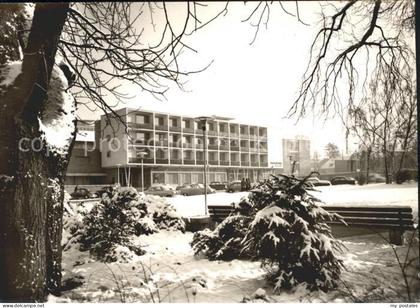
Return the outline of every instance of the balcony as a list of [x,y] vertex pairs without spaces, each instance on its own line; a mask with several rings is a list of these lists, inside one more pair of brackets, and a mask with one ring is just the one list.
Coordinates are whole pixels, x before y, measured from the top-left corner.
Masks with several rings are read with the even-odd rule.
[[[138,163],[138,164],[142,163],[142,162],[141,158],[133,157],[129,157],[129,163]],[[144,164],[151,164],[149,163],[153,164],[154,163],[154,159],[152,158],[144,158],[143,161]]]
[[241,161],[241,166],[249,166],[250,164],[250,162],[248,161]]
[[266,161],[261,161],[260,163],[260,167],[268,167],[268,162]]
[[210,136],[217,136],[218,132],[214,130],[209,130],[208,132],[207,130],[207,135]]
[[194,129],[193,128],[189,128],[183,127],[185,128],[182,128],[183,133],[189,133],[193,134],[194,133]]
[[170,161],[171,163],[172,164],[182,164],[182,159],[172,159],[172,157]]
[[168,129],[168,125],[166,124],[162,124],[164,125],[155,125],[155,130],[167,131]]
[[156,164],[169,164],[169,160],[166,158],[167,159],[161,158],[156,158]]
[[204,164],[204,160],[201,160],[197,159],[196,161],[196,165],[203,165]]
[[219,145],[219,150],[229,150],[229,146],[227,145]]
[[155,146],[163,147],[167,147],[168,145],[168,141],[166,140],[155,140]]
[[193,148],[194,144],[193,146],[193,143],[183,143],[183,148]]
[[213,150],[218,150],[218,145],[216,144],[210,144],[206,147],[208,147],[208,149]]
[[232,146],[231,144],[230,149],[232,151],[239,151],[239,146]]
[[229,161],[220,160],[220,165],[227,166],[225,165],[229,165]]
[[181,148],[181,142],[179,141],[175,141],[177,142],[170,142],[170,147],[179,148]]
[[219,161],[217,160],[209,160],[208,164],[209,162],[209,165],[219,165]]
[[259,162],[257,161],[252,161],[251,163],[251,167],[252,166],[258,167],[259,166]]
[[233,166],[239,166],[240,164],[240,162],[238,161],[232,161],[229,163]]
[[180,126],[170,126],[169,129],[170,132],[181,132],[181,130],[182,130]]
[[248,152],[250,148],[247,146],[242,146],[241,145],[240,150],[244,152]]
[[144,123],[142,124],[133,122],[129,122],[128,125],[129,128],[136,129],[148,129],[152,130],[153,128],[153,124],[151,123]]
[[189,165],[194,165],[195,164],[195,160],[191,159],[185,159],[184,158],[183,163]]
[[219,136],[224,137],[230,136],[228,135],[230,134],[226,131],[219,131]]

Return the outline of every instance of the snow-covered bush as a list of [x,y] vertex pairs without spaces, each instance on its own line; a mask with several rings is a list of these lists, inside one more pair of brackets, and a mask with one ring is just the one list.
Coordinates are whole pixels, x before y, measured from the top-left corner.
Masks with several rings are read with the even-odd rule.
[[342,246],[340,242],[332,237],[330,228],[326,222],[334,220],[342,221],[339,216],[327,212],[318,205],[319,200],[307,192],[313,188],[303,180],[286,176],[273,177],[261,182],[236,206],[232,214],[213,231],[206,230],[196,233],[193,239],[192,246],[196,253],[204,253],[211,259],[221,259],[243,257],[249,257],[263,261],[262,265],[267,269],[269,280],[274,284],[276,289],[283,288],[288,289],[302,283],[306,283],[309,288],[325,290],[335,287],[343,266],[342,261],[337,257],[337,252],[341,251]]
[[114,187],[103,194],[100,202],[93,205],[92,208],[82,213],[82,221],[80,221],[80,212],[77,212],[72,215],[70,221],[63,223],[80,244],[82,250],[87,250],[94,256],[104,262],[124,261],[128,260],[134,255],[140,255],[144,253],[142,249],[134,241],[134,237],[144,234],[149,234],[157,232],[161,229],[185,231],[185,225],[180,216],[176,213],[175,209],[162,198],[158,197],[152,197],[141,195],[133,188],[126,188]]

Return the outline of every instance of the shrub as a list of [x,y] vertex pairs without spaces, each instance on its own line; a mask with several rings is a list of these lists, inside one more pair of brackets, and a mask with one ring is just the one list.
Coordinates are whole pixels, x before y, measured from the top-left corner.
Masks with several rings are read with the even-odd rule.
[[261,260],[263,267],[267,270],[269,280],[274,284],[276,289],[284,288],[288,289],[302,283],[306,283],[310,289],[317,289],[326,290],[336,287],[339,276],[343,267],[342,261],[337,257],[337,252],[341,250],[342,244],[332,237],[327,221],[342,221],[340,217],[324,210],[316,203],[320,201],[306,191],[312,189],[305,181],[286,176],[273,177],[271,179],[260,182],[251,192],[248,197],[243,199],[235,208],[233,213],[216,228],[213,232],[206,230],[195,234],[192,244],[193,248],[196,253],[202,252],[211,259],[220,259],[246,257]]
[[395,178],[396,179],[396,183],[400,184],[407,181],[412,180],[417,178],[417,170],[411,169],[402,169],[398,171],[397,172]]
[[102,195],[102,200],[93,206],[83,219],[83,226],[81,232],[80,240],[82,250],[89,250],[92,255],[105,262],[124,261],[128,260],[134,255],[140,255],[145,252],[133,242],[133,237],[144,234],[149,234],[157,232],[161,229],[178,230],[185,231],[185,225],[174,209],[162,198],[158,197],[151,198],[147,196],[141,195],[133,188],[123,188],[115,187]]

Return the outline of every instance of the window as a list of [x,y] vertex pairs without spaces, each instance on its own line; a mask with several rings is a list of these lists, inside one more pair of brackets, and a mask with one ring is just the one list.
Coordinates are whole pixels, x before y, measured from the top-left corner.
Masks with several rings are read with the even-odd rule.
[[191,125],[190,120],[183,120],[183,128],[191,128]]
[[178,125],[178,120],[176,118],[172,118],[171,121],[171,126],[173,127],[177,127]]
[[136,141],[140,143],[144,144],[146,139],[146,134],[143,132],[137,132],[136,135]]
[[144,115],[136,115],[136,123],[140,124],[144,124],[148,123],[148,117]]
[[107,151],[107,157],[110,158],[111,156],[111,151]]
[[157,118],[156,116],[157,122],[157,124],[160,126],[164,126],[164,118],[160,116],[158,116]]

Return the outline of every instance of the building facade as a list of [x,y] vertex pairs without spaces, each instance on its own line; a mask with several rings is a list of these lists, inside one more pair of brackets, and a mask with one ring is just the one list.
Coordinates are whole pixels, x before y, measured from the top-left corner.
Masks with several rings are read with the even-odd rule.
[[65,184],[68,185],[89,185],[102,184],[107,182],[107,172],[102,168],[101,161],[101,154],[99,150],[96,146],[95,137],[96,133],[94,121],[89,121],[79,120],[77,124],[78,129],[72,151],[66,177]]
[[311,165],[310,152],[310,147],[311,141],[307,138],[303,136],[298,136],[294,139],[282,139],[283,155],[283,169],[285,174],[292,174],[292,168],[294,173],[301,176],[306,175],[313,169]]
[[[205,133],[199,120],[193,117],[150,111],[125,108],[115,111],[115,115],[103,115],[100,120],[95,123],[95,140],[92,152],[87,155],[99,156],[101,180],[107,183],[120,183],[124,186],[145,187],[158,183],[176,185],[204,182],[204,132],[206,136],[207,160],[207,181],[230,181],[248,178],[253,181],[268,177],[271,171],[268,161],[268,151],[267,128],[259,126],[231,122],[222,118],[208,120]],[[76,160],[72,158],[73,165],[76,166]]]

